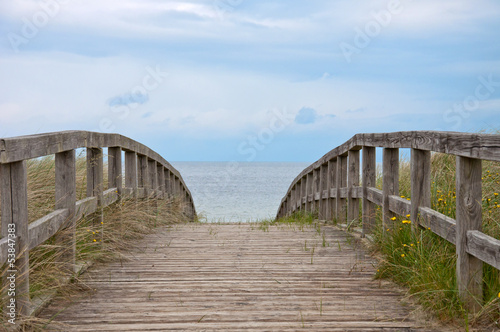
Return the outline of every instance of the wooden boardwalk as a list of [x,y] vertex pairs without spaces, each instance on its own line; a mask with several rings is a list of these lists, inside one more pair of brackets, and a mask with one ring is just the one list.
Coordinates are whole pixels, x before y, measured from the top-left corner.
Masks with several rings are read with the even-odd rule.
[[161,230],[143,240],[131,253],[128,261],[96,266],[83,275],[84,282],[95,290],[68,300],[57,299],[39,315],[44,318],[55,317],[54,322],[72,325],[61,329],[75,331],[160,331],[173,330],[220,331],[224,330],[285,331],[301,330],[316,331],[429,331],[412,318],[413,306],[403,303],[401,294],[389,285],[373,279],[374,272],[373,259],[355,245],[355,240],[348,240],[345,233],[333,227],[323,225],[320,231],[312,227],[302,229],[298,226],[271,226],[266,232],[254,224],[219,225],[213,224],[184,224]]

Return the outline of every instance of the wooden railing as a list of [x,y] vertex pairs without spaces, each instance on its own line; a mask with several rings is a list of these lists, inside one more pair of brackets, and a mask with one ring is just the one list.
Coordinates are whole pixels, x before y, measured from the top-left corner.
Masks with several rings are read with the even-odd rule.
[[[143,198],[155,197],[160,198],[180,196],[185,204],[185,214],[189,220],[195,219],[196,213],[191,194],[178,171],[158,154],[149,148],[133,140],[118,134],[109,134],[81,131],[68,131],[0,139],[0,180],[1,214],[0,266],[8,262],[7,275],[13,274],[16,278],[14,299],[17,313],[26,315],[30,313],[29,282],[29,251],[43,243],[56,234],[56,242],[67,247],[68,274],[75,271],[75,224],[82,216],[101,211],[97,217],[102,218],[102,208],[110,205],[124,197]],[[55,211],[32,223],[28,223],[27,168],[26,160],[55,154]],[[86,148],[87,168],[87,198],[76,202],[76,156],[75,149]],[[108,147],[108,190],[103,190],[103,150]],[[74,229],[64,236],[55,233],[66,228]],[[124,182],[122,176],[122,150],[125,157]],[[7,279],[7,291],[10,283]]]
[[[345,143],[331,151],[305,169],[295,178],[281,202],[277,215],[277,219],[289,215],[297,211],[317,212],[321,220],[337,220],[340,224],[360,219],[360,201],[361,205],[362,234],[366,235],[374,229],[376,215],[375,210],[376,205],[382,206],[382,217],[384,225],[390,225],[394,215],[404,216],[411,215],[411,223],[415,231],[419,226],[431,230],[439,236],[456,245],[457,261],[457,280],[459,295],[471,308],[476,309],[482,300],[482,266],[484,262],[500,270],[500,241],[481,232],[482,226],[482,160],[500,161],[500,135],[476,134],[449,132],[414,131],[376,134],[357,134]],[[431,209],[431,152],[439,152],[456,156],[456,220]],[[411,148],[411,202],[399,196],[399,148]],[[376,148],[383,148],[382,190],[376,189]],[[362,150],[362,172],[360,172],[360,150]]]

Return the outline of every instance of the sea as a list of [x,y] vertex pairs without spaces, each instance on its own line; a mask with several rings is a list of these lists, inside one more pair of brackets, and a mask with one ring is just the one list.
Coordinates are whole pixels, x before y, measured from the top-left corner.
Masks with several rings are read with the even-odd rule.
[[292,181],[310,163],[294,162],[170,162],[180,173],[192,194],[197,212],[203,222],[249,222],[273,219],[276,215],[281,200],[286,193]]

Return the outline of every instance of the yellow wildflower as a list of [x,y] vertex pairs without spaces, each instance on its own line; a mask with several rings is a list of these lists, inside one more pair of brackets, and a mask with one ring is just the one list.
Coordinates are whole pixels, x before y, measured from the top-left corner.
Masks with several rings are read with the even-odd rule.
[[93,239],[94,242],[96,242],[96,239]]
[[405,257],[405,254],[401,254],[401,257]]
[[395,221],[396,219],[396,217],[392,217],[391,219],[390,217],[390,220]]
[[407,213],[406,218],[410,218],[410,216],[412,215],[408,214]]
[[403,195],[399,196],[402,198],[405,198],[405,196]]

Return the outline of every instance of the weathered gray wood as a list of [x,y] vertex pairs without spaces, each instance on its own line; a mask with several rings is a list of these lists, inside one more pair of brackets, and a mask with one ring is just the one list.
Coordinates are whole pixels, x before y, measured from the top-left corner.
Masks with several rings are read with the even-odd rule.
[[367,190],[367,200],[375,205],[381,206],[383,201],[383,192],[380,190],[374,187],[368,187]]
[[399,195],[399,149],[385,148],[383,151],[383,221],[384,225],[383,229],[384,231],[388,228],[392,228],[394,224],[391,219],[395,216],[390,209],[390,204],[389,197],[392,195]]
[[456,244],[456,221],[453,219],[429,208],[425,207],[421,207],[419,210],[421,218],[421,222],[420,226],[433,232],[453,244]]
[[463,157],[457,157],[456,168],[456,212],[457,234],[456,242],[457,262],[457,282],[459,294],[461,298],[468,306],[470,310],[476,311],[481,309],[482,297],[482,261],[475,257],[467,253],[467,233],[470,231],[481,231],[482,225],[482,161],[478,159],[474,159]]
[[8,225],[12,219],[12,201],[11,168],[11,164],[0,164],[0,200],[1,221],[1,230],[0,237],[6,237],[8,234]]
[[[346,234],[333,227],[322,227],[322,235],[314,228],[305,228],[301,231],[273,226],[265,233],[251,224],[233,225],[197,224],[176,226],[166,230],[161,230],[139,242],[128,260],[92,268],[82,276],[83,282],[96,291],[78,299],[55,301],[41,314],[42,318],[50,318],[73,325],[66,330],[109,331],[121,331],[125,329],[137,331],[206,331],[379,331],[418,330],[419,322],[408,316],[415,306],[401,304],[402,296],[400,292],[373,278],[375,270],[371,256],[364,251],[355,250],[346,242]],[[323,234],[330,246],[321,247]],[[77,301],[70,306],[70,301]]]
[[305,176],[300,179],[300,181],[301,193],[299,199],[300,197],[300,209],[301,211],[305,211],[305,203],[304,198],[306,195],[306,187],[307,177]]
[[500,240],[496,239],[481,232],[476,230],[472,230],[467,232],[467,252],[471,255],[492,266],[500,270]]
[[103,152],[102,148],[87,148],[86,153],[87,167],[86,171],[87,175],[87,197],[97,197],[97,209],[96,213],[93,217],[94,219],[94,223],[99,224],[103,222],[102,199],[102,195],[104,188],[104,184],[103,177],[104,173]]
[[326,219],[329,221],[333,220],[336,214],[335,210],[336,208],[336,203],[334,199],[332,198],[330,193],[332,190],[336,185],[336,158],[334,159],[328,160],[327,181],[327,189],[328,193],[327,206]]
[[324,220],[329,220],[326,218],[328,206],[327,208],[327,202],[328,196],[323,194],[326,190],[327,186],[328,163],[325,163],[321,165],[320,170],[320,182],[319,186],[321,199],[320,201],[319,210],[319,219]]
[[118,194],[121,197],[122,186],[123,188],[122,169],[122,151],[120,147],[108,147],[108,188],[117,188]]
[[60,152],[55,155],[55,210],[68,209],[68,216],[66,221],[61,227],[64,231],[56,234],[55,238],[55,242],[62,247],[62,254],[63,267],[69,275],[75,272],[76,244],[75,232],[76,230],[76,221],[75,217],[76,209],[76,164],[75,149],[70,151]]
[[347,198],[346,200],[347,193],[344,195],[341,194],[341,190],[345,188],[347,189],[347,181],[348,163],[348,159],[347,154],[343,156],[339,156],[337,157],[336,186],[337,191],[336,204],[336,219],[338,223],[345,223],[347,219]]
[[306,198],[305,211],[310,212],[312,212],[311,199],[312,192],[313,188],[313,178],[312,171],[306,175]]
[[29,224],[29,250],[31,250],[38,246],[57,233],[57,232],[67,221],[69,217],[69,209],[59,209]]
[[312,203],[312,209],[313,213],[319,213],[319,191],[320,173],[320,168],[317,168],[312,171],[313,176],[313,185],[312,192],[314,196],[314,199]]
[[[10,234],[8,229],[14,229],[10,233],[15,235],[15,238],[4,239],[9,243],[15,245],[15,262],[8,266],[9,271],[16,271],[11,273],[15,274],[16,278],[15,282],[16,288],[15,296],[16,304],[16,313],[26,316],[29,312],[30,299],[29,294],[29,242],[28,219],[27,171],[26,161],[20,161],[2,165],[2,178],[1,182],[2,190],[2,224],[6,224],[7,229],[6,234]],[[7,246],[6,251],[12,247]],[[8,280],[4,278],[4,283]],[[7,256],[5,252],[3,256]]]
[[118,193],[117,188],[111,188],[103,192],[103,207],[106,207],[114,203],[119,200],[119,196]]
[[368,194],[369,196],[368,188],[375,187],[376,181],[376,151],[374,147],[363,147],[362,154],[362,174],[363,182],[362,180],[363,194],[362,206],[363,232],[363,236],[371,233],[375,224],[376,213],[374,204],[368,200]]
[[164,166],[158,163],[157,166],[157,173],[158,185],[158,189],[162,192],[161,197],[163,197],[163,194],[166,190],[165,177]]
[[418,212],[420,207],[431,207],[431,155],[429,151],[427,151],[416,149],[412,149],[411,154],[411,214],[412,230],[417,230],[419,223],[419,219]]
[[86,156],[87,162],[87,197],[97,197],[99,202],[101,199],[102,192],[104,188],[103,183],[103,152],[101,148],[87,148]]
[[[6,261],[8,258],[8,238],[6,237],[0,239],[0,265],[3,265]],[[3,280],[2,281],[3,283]]]
[[137,155],[135,152],[131,151],[125,151],[125,187],[130,188],[133,190],[132,195],[135,195],[138,186],[137,165]]
[[350,222],[360,219],[360,200],[354,195],[355,187],[358,187],[360,184],[360,150],[350,150],[348,154],[348,161],[349,165],[348,174],[347,185],[349,189],[348,196],[348,208],[347,221]]
[[97,198],[95,197],[88,197],[90,198],[83,199],[76,202],[76,217],[75,215],[76,220],[78,220],[82,218],[82,217],[96,212],[98,208],[97,202]]
[[143,155],[138,155],[138,186],[145,189],[146,196],[147,194],[147,190],[150,189],[150,180],[149,176],[150,176],[148,169],[148,160],[147,156]]
[[156,190],[154,191],[158,190],[158,182],[157,165],[156,161],[151,159],[148,159],[148,168],[150,185],[149,185],[151,189]]
[[390,210],[398,215],[408,218],[407,216],[411,214],[411,202],[399,196],[390,195],[389,198],[389,208]]

